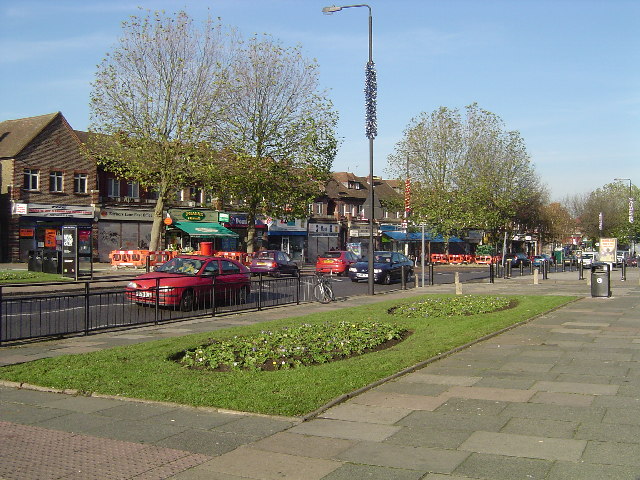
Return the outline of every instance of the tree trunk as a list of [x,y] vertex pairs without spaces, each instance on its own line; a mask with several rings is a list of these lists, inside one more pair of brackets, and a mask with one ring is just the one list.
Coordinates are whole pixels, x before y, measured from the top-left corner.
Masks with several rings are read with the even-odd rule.
[[164,201],[160,195],[157,200],[154,212],[150,243],[149,251],[156,251],[160,249],[161,243],[161,239],[163,226]]

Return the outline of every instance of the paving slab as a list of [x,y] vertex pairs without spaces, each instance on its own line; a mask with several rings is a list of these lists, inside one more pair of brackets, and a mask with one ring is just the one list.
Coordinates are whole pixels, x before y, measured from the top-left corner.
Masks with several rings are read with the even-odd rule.
[[294,426],[289,430],[292,432],[307,435],[313,435],[351,440],[371,440],[380,442],[399,431],[402,427],[398,426],[385,425],[359,422],[352,422],[339,420],[321,419],[317,419]]
[[288,431],[277,433],[253,443],[251,447],[263,450],[303,456],[307,457],[324,458],[329,459],[352,447],[356,442],[352,440],[297,434]]
[[[454,478],[500,480],[529,479],[544,479],[553,465],[553,461],[533,458],[523,458],[498,455],[472,453],[454,472],[462,477],[454,477]],[[432,479],[428,475],[426,479]]]
[[[366,405],[381,406],[389,408],[396,408],[401,409],[407,414],[414,410],[421,410],[432,411],[438,408],[451,397],[446,391],[437,396],[423,395],[417,395],[388,392],[375,389],[364,393],[354,398],[351,403]],[[401,417],[394,419],[394,423]]]
[[337,456],[338,459],[354,463],[407,469],[421,471],[425,473],[429,472],[450,473],[467,458],[469,454],[463,451],[409,446],[385,443],[363,441]]
[[248,478],[266,480],[286,479],[291,480],[318,480],[324,477],[341,466],[341,462],[331,460],[298,456],[260,450],[244,446],[217,457],[200,466],[205,468],[214,475],[219,472]]
[[461,450],[514,457],[533,458],[549,460],[579,461],[588,442],[581,440],[577,440],[502,433],[476,431],[459,447]]
[[423,478],[423,473],[419,471],[404,469],[383,467],[372,465],[359,465],[346,463],[326,476],[322,480],[352,480],[356,479],[377,480],[387,480],[391,479],[398,480],[417,480]]

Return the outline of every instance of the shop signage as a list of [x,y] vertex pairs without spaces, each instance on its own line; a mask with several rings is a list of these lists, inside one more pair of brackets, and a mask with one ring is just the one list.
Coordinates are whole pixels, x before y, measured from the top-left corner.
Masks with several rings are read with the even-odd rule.
[[[21,215],[44,217],[61,217],[84,218],[94,218],[94,206],[58,205],[34,204],[29,204],[27,204],[27,211]],[[17,206],[18,204],[13,204]]]
[[218,212],[218,222],[221,223],[227,223],[230,221],[230,217],[228,213],[224,213],[220,212],[219,214]]
[[306,220],[302,219],[293,220],[289,221],[278,219],[272,219],[271,222],[267,221],[268,227],[270,232],[275,231],[306,231]]
[[24,203],[12,203],[12,212],[10,212],[14,215],[26,215],[28,211],[28,205]]
[[[248,228],[248,220],[246,214],[230,214],[229,218],[228,225],[224,225],[230,228]],[[263,220],[256,218],[255,223],[256,228],[265,228],[265,224]]]
[[369,227],[357,227],[359,228],[354,228],[350,229],[349,233],[351,237],[369,237],[370,231],[371,231]]
[[121,209],[105,208],[100,211],[100,219],[103,220],[137,221],[153,221],[153,211],[149,210],[145,211],[126,209]]
[[336,223],[308,223],[308,230],[309,236],[324,237],[334,237],[338,236],[340,226]]
[[19,231],[19,236],[22,238],[33,238],[35,233],[34,229],[30,228],[21,228]]
[[167,211],[167,215],[175,222],[183,222],[187,221],[192,222],[218,222],[218,212],[216,211],[203,209],[201,210],[197,210],[193,208],[171,208]]
[[44,246],[47,248],[55,248],[56,246],[56,235],[57,231],[54,229],[45,229]]
[[206,216],[204,212],[196,210],[187,210],[182,213],[182,218],[188,221],[195,222],[199,222],[204,220]]

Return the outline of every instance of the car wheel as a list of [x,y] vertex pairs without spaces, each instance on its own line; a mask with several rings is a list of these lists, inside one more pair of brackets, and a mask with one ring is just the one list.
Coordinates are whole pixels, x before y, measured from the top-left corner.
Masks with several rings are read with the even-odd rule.
[[292,273],[293,277],[299,277],[300,275],[299,269],[296,268]]
[[279,278],[281,275],[281,273],[279,269],[278,269],[271,272],[271,276],[275,278]]
[[382,283],[386,285],[390,285],[391,283],[391,275],[388,271],[383,278]]
[[179,303],[180,310],[185,312],[194,310],[194,294],[192,290],[188,290],[183,293],[181,298],[180,305]]

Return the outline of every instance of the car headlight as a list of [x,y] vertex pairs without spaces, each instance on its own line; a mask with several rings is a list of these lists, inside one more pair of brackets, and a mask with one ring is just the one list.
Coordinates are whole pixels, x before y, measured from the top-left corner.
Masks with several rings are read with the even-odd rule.
[[357,272],[357,268],[353,267],[350,267],[349,270],[351,272]]
[[378,274],[381,273],[382,273],[382,269],[376,268],[374,269],[374,273]]
[[137,289],[138,287],[137,283],[133,282],[129,282],[127,286],[127,288],[133,289]]

